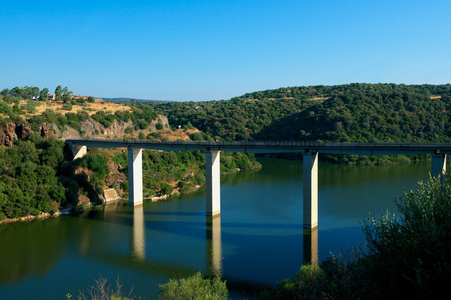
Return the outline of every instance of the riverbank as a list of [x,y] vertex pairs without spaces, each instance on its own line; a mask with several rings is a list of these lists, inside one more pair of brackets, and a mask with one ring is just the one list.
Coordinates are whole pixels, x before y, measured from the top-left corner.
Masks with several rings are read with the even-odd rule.
[[64,211],[65,212],[44,213],[42,213],[38,215],[30,215],[22,217],[9,219],[2,220],[0,221],[0,225],[18,222],[25,222],[34,220],[39,219],[44,219],[53,217],[57,217],[63,214],[68,214],[68,212]]

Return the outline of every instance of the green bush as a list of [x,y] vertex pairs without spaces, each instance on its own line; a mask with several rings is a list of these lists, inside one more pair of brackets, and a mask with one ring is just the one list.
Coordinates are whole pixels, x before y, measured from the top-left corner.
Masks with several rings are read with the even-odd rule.
[[324,272],[319,266],[311,265],[303,265],[298,272],[297,272],[292,280],[286,279],[277,283],[276,289],[273,298],[278,299],[326,299],[330,297],[326,292],[328,282]]
[[161,182],[160,185],[160,193],[163,195],[170,195],[172,193],[173,189],[174,188],[170,185],[164,182]]
[[425,183],[419,183],[419,188],[406,193],[395,202],[401,215],[399,219],[387,212],[381,219],[369,218],[364,220],[362,227],[369,250],[368,255],[365,259],[368,274],[375,287],[372,293],[385,298],[439,298],[448,288],[451,277],[451,191],[449,183],[445,186],[441,185],[439,179],[434,178]]
[[198,272],[194,275],[187,278],[183,278],[178,280],[172,279],[167,283],[159,286],[159,299],[166,300],[200,299],[211,300],[228,299],[228,292],[225,281],[222,281],[220,277],[216,277],[212,279],[207,279],[202,277],[201,273]]
[[72,110],[72,104],[70,103],[64,103],[62,107],[63,110],[67,110],[68,111]]

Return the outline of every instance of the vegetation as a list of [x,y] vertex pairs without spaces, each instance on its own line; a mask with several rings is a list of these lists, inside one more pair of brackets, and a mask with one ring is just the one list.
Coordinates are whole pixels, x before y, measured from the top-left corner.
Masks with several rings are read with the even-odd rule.
[[201,273],[196,273],[196,274],[187,278],[182,278],[178,280],[172,279],[166,284],[158,286],[160,290],[159,295],[159,299],[166,300],[173,300],[196,299],[215,300],[228,299],[228,291],[226,286],[226,282],[221,280],[218,276],[212,279],[202,278]]
[[197,128],[214,139],[225,140],[245,140],[249,139],[268,140],[291,140],[348,142],[353,141],[365,142],[378,141],[390,142],[397,141],[449,141],[451,130],[449,119],[451,104],[451,85],[348,84],[350,85],[328,86],[294,87],[250,93],[227,101],[187,102],[171,102],[167,103],[151,102],[142,102],[153,107],[159,112],[166,114],[171,124]]
[[[167,115],[171,124],[181,126],[186,129],[194,126],[203,132],[190,138],[209,140],[288,140],[330,142],[451,142],[451,85],[350,84],[334,86],[290,87],[251,93],[226,101],[190,102],[176,102],[164,103],[152,102],[146,103],[157,111]],[[381,157],[347,156],[325,156],[326,160],[348,164],[383,165],[395,163],[408,163],[412,160],[426,159],[426,156],[401,156]]]
[[41,212],[46,212],[57,211],[60,206],[66,202],[65,189],[58,177],[63,173],[63,161],[65,160],[63,150],[64,142],[53,139],[44,140],[34,133],[27,141],[16,141],[16,145],[10,149],[0,145],[0,219],[20,217],[30,215],[37,215]]
[[[131,296],[131,292],[126,296],[124,296],[122,290],[122,286],[119,282],[119,279],[116,280],[116,288],[112,288],[107,282],[109,281],[101,276],[99,279],[95,280],[95,282],[86,292],[80,292],[76,299],[81,300],[125,300],[134,299]],[[73,295],[69,294],[65,294],[67,299],[71,299]]]
[[[148,127],[151,121],[155,121],[158,116],[151,107],[139,104],[132,107],[132,111],[118,111],[113,114],[107,111],[101,110],[90,116],[85,106],[86,99],[82,98],[75,98],[67,87],[63,88],[59,85],[55,90],[55,98],[54,102],[59,102],[63,103],[62,108],[63,113],[56,112],[53,110],[46,110],[41,114],[32,116],[27,120],[35,131],[43,122],[55,124],[60,131],[64,131],[67,125],[81,132],[81,123],[91,118],[100,123],[106,127],[110,127],[115,120],[119,122],[125,122],[132,121],[136,129],[144,129]],[[0,94],[0,125],[4,125],[11,122],[18,123],[24,123],[23,116],[27,113],[35,113],[37,106],[48,100],[48,94],[49,90],[45,88],[40,91],[38,87],[26,87],[21,88],[17,87],[10,89],[3,89]],[[70,112],[75,104],[81,107],[76,113]],[[88,97],[87,102],[91,103],[96,100],[92,97]],[[26,100],[26,104],[19,106],[20,101]]]

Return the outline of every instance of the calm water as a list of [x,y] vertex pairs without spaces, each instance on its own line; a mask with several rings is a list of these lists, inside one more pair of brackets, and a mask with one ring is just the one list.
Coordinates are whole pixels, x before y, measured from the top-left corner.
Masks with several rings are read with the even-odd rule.
[[205,196],[202,191],[178,200],[153,203],[147,202],[142,206],[134,209],[127,206],[108,206],[101,210],[92,211],[80,217],[68,216],[24,223],[0,225],[0,299],[66,299],[65,294],[78,295],[79,290],[85,290],[101,275],[113,284],[118,277],[126,292],[133,286],[133,294],[148,299],[157,299],[158,284],[165,283],[171,278],[190,275],[198,271],[206,274],[220,273],[225,279],[271,285],[278,281],[292,276],[304,261],[317,256],[320,261],[331,253],[363,241],[358,221],[370,212],[378,216],[387,209],[395,211],[393,199],[403,194],[404,188],[413,189],[419,180],[427,180],[431,163],[416,163],[405,166],[383,167],[349,167],[319,163],[319,230],[310,235],[302,233],[302,162],[273,159],[259,159],[264,166],[260,172],[238,174],[222,178],[221,189],[222,212],[219,218],[206,218],[205,213]]

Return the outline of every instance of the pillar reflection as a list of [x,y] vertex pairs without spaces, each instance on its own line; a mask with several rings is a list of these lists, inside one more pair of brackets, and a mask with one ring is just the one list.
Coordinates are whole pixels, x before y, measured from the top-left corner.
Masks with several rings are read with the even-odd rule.
[[133,207],[133,226],[131,246],[131,256],[140,260],[144,260],[145,256],[145,229],[144,214],[144,210],[143,205],[138,205]]
[[222,252],[221,229],[221,218],[219,214],[214,216],[207,216],[206,219],[207,241],[207,265],[210,265],[210,270],[216,275],[221,275],[222,269]]
[[316,228],[308,229],[304,229],[303,234],[303,246],[304,260],[304,264],[318,265],[318,227],[314,227]]

